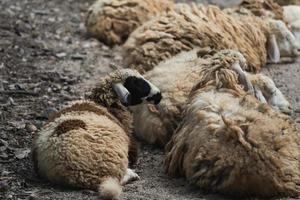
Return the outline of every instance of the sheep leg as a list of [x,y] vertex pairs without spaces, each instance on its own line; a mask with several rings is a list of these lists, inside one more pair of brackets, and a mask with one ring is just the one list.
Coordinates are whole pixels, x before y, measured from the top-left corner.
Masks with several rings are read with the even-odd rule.
[[137,180],[141,179],[140,178],[137,173],[136,173],[131,169],[128,168],[125,175],[122,180],[121,183],[123,185],[124,185],[130,182]]

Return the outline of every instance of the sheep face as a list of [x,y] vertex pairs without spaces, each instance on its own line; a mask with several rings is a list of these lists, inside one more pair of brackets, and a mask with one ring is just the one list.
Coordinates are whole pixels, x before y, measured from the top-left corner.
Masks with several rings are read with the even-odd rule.
[[268,40],[268,54],[271,61],[275,63],[279,62],[281,56],[282,57],[287,57],[292,58],[296,57],[300,54],[299,50],[300,46],[298,42],[293,34],[287,27],[283,21],[270,19],[269,23],[270,29],[270,34]]
[[159,104],[162,98],[162,96],[160,90],[154,85],[150,82],[148,81],[141,75],[137,72],[137,71],[125,69],[127,70],[123,70],[122,83],[118,83],[113,85],[114,89],[119,97],[124,106],[132,106],[140,104],[144,102],[145,101],[155,104]]

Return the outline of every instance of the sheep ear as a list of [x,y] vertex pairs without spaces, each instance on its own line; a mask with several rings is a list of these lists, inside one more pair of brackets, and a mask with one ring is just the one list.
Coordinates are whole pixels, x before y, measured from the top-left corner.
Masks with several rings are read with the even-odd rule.
[[277,43],[276,38],[274,34],[273,34],[269,36],[268,41],[268,45],[267,52],[268,50],[268,55],[270,59],[273,63],[278,63],[280,60],[280,53],[279,48]]
[[130,105],[130,102],[131,96],[128,90],[124,87],[122,83],[117,83],[113,85],[113,88],[116,93],[122,104],[126,106]]
[[249,77],[246,74],[242,69],[239,63],[237,62],[236,62],[231,66],[233,70],[237,73],[240,81],[244,86],[246,91],[247,91],[253,95],[254,95],[254,88],[250,80],[249,81]]

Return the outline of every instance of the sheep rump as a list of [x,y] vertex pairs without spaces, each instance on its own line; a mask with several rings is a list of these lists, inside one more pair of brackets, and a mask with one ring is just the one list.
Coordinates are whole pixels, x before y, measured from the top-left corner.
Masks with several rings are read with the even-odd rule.
[[239,50],[246,58],[248,62],[248,71],[256,71],[265,65],[267,59],[266,44],[267,40],[266,36],[267,28],[266,24],[260,19],[252,15],[239,20],[223,12],[218,8],[214,6],[190,5],[178,4],[174,10],[168,11],[153,19],[147,22],[133,32],[124,45],[124,58],[127,65],[131,68],[136,69],[142,73],[151,69],[161,61],[165,60],[177,54],[182,51],[187,51],[197,47],[209,47],[214,50],[231,49]]
[[117,44],[122,44],[126,40],[128,36],[133,30],[144,22],[148,20],[152,17],[167,9],[172,7],[172,2],[168,0],[107,0],[97,0],[89,9],[87,15],[86,22],[86,26],[89,33],[101,41],[110,46]]
[[299,130],[295,122],[289,117],[275,110],[243,91],[236,74],[226,66],[220,68],[210,67],[202,70],[203,78],[197,83],[190,94],[190,100],[186,106],[183,121],[174,134],[171,140],[166,147],[167,155],[165,163],[167,173],[172,176],[184,176],[190,183],[195,184],[207,191],[236,196],[258,196],[262,197],[283,196],[300,196],[300,177],[299,164],[300,148]]
[[[96,190],[102,188],[100,195],[115,199],[120,195],[121,187],[120,183],[125,175],[128,167],[128,155],[130,143],[130,139],[118,120],[114,116],[109,113],[107,109],[88,101],[76,102],[71,106],[64,109],[53,119],[46,124],[37,137],[34,142],[33,149],[33,159],[36,170],[40,176],[46,178],[52,182],[57,184],[79,188],[86,188]],[[112,188],[106,187],[107,184],[112,185]]]

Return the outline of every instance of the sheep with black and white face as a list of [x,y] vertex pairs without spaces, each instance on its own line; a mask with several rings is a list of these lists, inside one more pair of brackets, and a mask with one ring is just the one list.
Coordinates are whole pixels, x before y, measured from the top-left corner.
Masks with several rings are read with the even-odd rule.
[[159,89],[141,76],[138,72],[128,69],[121,69],[113,72],[101,79],[88,97],[89,100],[75,102],[70,106],[63,109],[50,119],[39,133],[34,141],[33,148],[33,160],[37,173],[42,177],[47,179],[53,183],[72,187],[98,190],[100,196],[106,199],[116,199],[120,196],[121,190],[121,185],[126,183],[131,180],[138,178],[138,175],[131,170],[128,165],[136,161],[137,151],[134,138],[132,136],[132,117],[128,107],[145,102],[157,104],[161,101],[161,95]]

